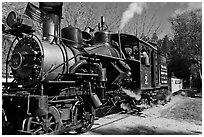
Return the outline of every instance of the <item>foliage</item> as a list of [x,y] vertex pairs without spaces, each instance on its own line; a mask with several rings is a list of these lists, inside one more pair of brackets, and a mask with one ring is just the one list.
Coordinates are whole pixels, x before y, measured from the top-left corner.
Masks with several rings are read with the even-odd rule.
[[[168,69],[168,73],[169,77],[174,76],[184,79],[185,82],[186,80],[185,86],[189,86],[190,84],[190,76],[193,76],[193,81],[197,80],[200,84],[202,77],[201,73],[202,67],[202,19],[201,10],[198,9],[196,10],[187,11],[172,17],[169,20],[172,26],[172,29],[174,33],[174,35],[173,39],[170,39],[167,35],[162,39],[157,40],[158,49],[159,49],[161,53],[167,56]],[[152,40],[154,39],[153,37]]]
[[179,15],[170,18],[170,22],[171,22],[174,33],[173,43],[172,44],[169,53],[171,59],[171,63],[174,64],[178,64],[179,61],[182,60],[181,64],[187,67],[183,70],[188,69],[193,76],[195,77],[199,74],[201,78],[201,73],[202,61],[201,63],[202,57],[202,14],[200,9],[199,9],[191,11],[187,11]]
[[197,80],[200,84],[202,77],[201,71],[202,69],[202,19],[201,10],[197,9],[197,10],[183,12],[182,14],[179,14],[170,18],[169,20],[172,26],[172,29],[174,33],[174,35],[173,39],[168,39],[170,38],[166,35],[162,40],[157,41],[159,48],[162,53],[167,55],[168,57],[167,64],[168,62],[168,73],[171,78],[172,75],[183,79],[186,81],[185,86],[190,86],[190,79],[191,75],[193,81]]
[[77,3],[70,2],[72,3],[64,3],[63,8],[64,20],[62,21],[63,25],[62,27],[64,27],[70,25],[77,27],[83,30],[85,27],[91,24],[95,23],[96,17],[94,14],[94,9],[95,11],[93,4],[95,3],[85,3],[81,2]]
[[[88,26],[92,27],[93,29],[100,21],[100,17],[103,16],[105,17],[105,21],[110,29],[110,30],[114,31],[118,29],[119,25],[120,17],[122,13],[117,9],[123,4],[119,3],[111,3],[113,2],[108,3],[104,3],[86,2],[82,2],[76,3],[70,2],[72,3],[64,3],[63,10],[64,16],[64,20],[61,22],[63,23],[62,26],[63,27],[70,25],[77,27],[83,30]],[[100,3],[100,7],[99,5]]]
[[145,9],[143,13],[139,15],[135,15],[134,17],[126,27],[124,27],[124,32],[136,35],[137,37],[142,39],[146,41],[157,42],[158,38],[157,34],[161,33],[163,31],[162,28],[161,23],[156,15],[156,11],[153,13],[149,13],[151,12]]

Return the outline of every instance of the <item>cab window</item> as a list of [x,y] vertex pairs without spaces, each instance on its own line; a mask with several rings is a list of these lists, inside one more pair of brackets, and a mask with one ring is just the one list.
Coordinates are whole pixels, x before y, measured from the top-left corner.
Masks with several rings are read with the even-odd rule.
[[141,53],[141,63],[146,66],[150,66],[150,59],[149,56],[150,58],[149,53],[148,49],[142,48]]

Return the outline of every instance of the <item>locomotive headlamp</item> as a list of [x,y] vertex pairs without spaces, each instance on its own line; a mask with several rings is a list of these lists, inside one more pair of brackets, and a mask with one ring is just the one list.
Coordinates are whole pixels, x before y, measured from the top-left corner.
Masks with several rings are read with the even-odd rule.
[[14,27],[18,27],[20,23],[20,18],[18,14],[16,12],[12,11],[8,14],[6,21],[7,19],[7,25],[12,28]]

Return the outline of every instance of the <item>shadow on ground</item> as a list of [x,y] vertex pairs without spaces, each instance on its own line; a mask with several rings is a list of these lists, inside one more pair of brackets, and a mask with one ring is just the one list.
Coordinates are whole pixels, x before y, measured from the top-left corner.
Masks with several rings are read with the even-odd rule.
[[127,127],[123,130],[120,129],[120,130],[116,128],[109,129],[105,128],[107,129],[101,129],[90,131],[91,133],[99,135],[197,135],[202,134],[202,132],[198,132],[192,131],[190,133],[184,132],[178,132],[167,130],[156,129],[145,126],[139,126],[134,128],[132,127]]

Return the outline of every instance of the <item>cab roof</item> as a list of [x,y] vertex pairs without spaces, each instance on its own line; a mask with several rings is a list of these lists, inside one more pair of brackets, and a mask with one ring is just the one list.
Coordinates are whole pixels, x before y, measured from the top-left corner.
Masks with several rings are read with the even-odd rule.
[[[152,43],[150,45],[150,43],[138,38],[139,37],[137,37],[133,35],[122,33],[120,33],[121,44],[123,45],[132,43],[140,41],[138,42],[140,42],[146,45],[152,49],[157,50],[156,44]],[[115,34],[111,34],[111,39],[118,41],[119,41],[118,38],[119,40],[118,35],[118,33],[113,33]]]

